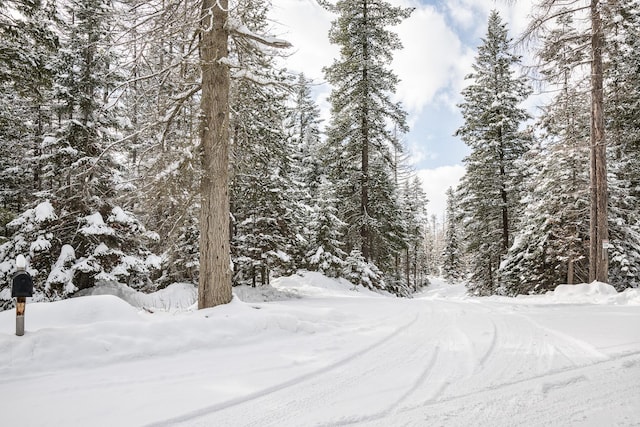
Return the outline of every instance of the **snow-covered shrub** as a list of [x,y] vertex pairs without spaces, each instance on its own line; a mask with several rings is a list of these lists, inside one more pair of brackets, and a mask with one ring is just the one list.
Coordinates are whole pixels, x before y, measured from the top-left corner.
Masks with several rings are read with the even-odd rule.
[[382,274],[378,268],[372,263],[366,261],[359,250],[352,250],[351,252],[345,261],[345,266],[342,273],[345,279],[354,284],[363,286],[373,290],[386,290],[386,285],[383,279]]
[[0,246],[0,308],[5,309],[11,305],[10,288],[12,275],[15,271],[15,257],[21,254],[28,259],[28,271],[34,278],[34,300],[56,300],[66,298],[78,290],[90,287],[99,281],[115,281],[126,284],[136,289],[151,289],[151,279],[160,268],[160,259],[145,248],[145,242],[158,237],[147,232],[142,224],[131,214],[118,207],[105,207],[107,222],[99,211],[85,216],[75,216],[65,212],[57,212],[52,203],[47,200],[24,212],[8,224],[9,240]]

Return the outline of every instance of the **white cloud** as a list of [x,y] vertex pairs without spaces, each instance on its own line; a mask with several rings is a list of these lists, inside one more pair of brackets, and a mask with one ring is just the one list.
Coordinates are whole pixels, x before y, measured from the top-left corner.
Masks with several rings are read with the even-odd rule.
[[[516,35],[521,33],[526,29],[528,22],[528,16],[532,7],[532,2],[526,1],[516,1],[512,2],[506,1],[484,0],[454,0],[448,9],[451,16],[455,19],[461,13],[456,10],[462,9],[467,11],[472,14],[475,18],[472,23],[467,24],[466,28],[476,28],[476,36],[481,37],[485,36],[486,30],[487,19],[491,10],[497,10],[500,14],[501,18],[507,23],[511,34]],[[464,19],[470,19],[466,15]]]
[[398,87],[397,96],[407,110],[413,114],[419,114],[425,104],[432,102],[438,92],[450,86],[453,78],[458,74],[459,63],[458,59],[462,53],[463,47],[458,37],[452,29],[446,25],[445,17],[432,6],[428,5],[418,5],[412,15],[397,27],[392,29],[400,36],[404,49],[394,52],[393,67],[401,81]]
[[466,30],[473,28],[476,22],[473,10],[469,7],[467,5],[463,5],[460,0],[450,0],[445,3],[448,13],[456,23]]
[[[526,1],[506,2],[491,0],[451,0],[437,5],[425,4],[423,0],[389,0],[393,5],[411,6],[416,8],[411,17],[405,20],[399,25],[389,29],[398,33],[405,48],[394,53],[393,70],[400,79],[396,97],[409,113],[408,122],[413,130],[406,136],[416,157],[414,164],[420,166],[418,160],[431,163],[445,163],[448,156],[443,154],[452,148],[446,144],[436,144],[426,149],[430,134],[438,134],[438,129],[425,129],[420,123],[425,123],[424,113],[428,105],[445,106],[436,109],[444,114],[448,111],[451,118],[459,116],[457,105],[462,99],[460,93],[469,82],[463,78],[469,73],[475,60],[476,50],[486,32],[489,12],[493,9],[497,9],[508,26],[513,38],[525,28],[531,3]],[[336,17],[318,5],[315,0],[272,0],[271,17],[274,21],[272,28],[276,35],[286,39],[294,45],[290,55],[284,63],[289,70],[303,72],[317,84],[314,93],[321,109],[323,119],[328,123],[330,108],[327,98],[331,89],[325,82],[322,68],[331,65],[339,53],[339,48],[328,41],[328,32],[332,22]],[[452,120],[442,120],[441,126],[450,125]]]
[[456,188],[465,171],[463,165],[454,165],[450,166],[443,166],[433,169],[423,169],[416,171],[423,184],[423,187],[429,200],[428,209],[429,213],[437,216],[440,220],[443,218],[446,208],[446,192],[449,187]]
[[[447,24],[444,16],[432,6],[422,4],[414,0],[400,0],[392,3],[416,7],[411,17],[390,30],[397,32],[402,41],[404,48],[394,53],[393,69],[400,79],[396,97],[410,113],[409,121],[414,123],[424,106],[435,99],[438,92],[451,87],[453,82],[458,82],[467,71],[468,61],[459,61],[466,56],[465,49],[457,35]],[[335,16],[325,10],[312,0],[273,0],[271,15],[275,22],[275,29],[280,37],[285,38],[294,45],[291,54],[286,60],[286,66],[293,71],[302,72],[317,82],[324,82],[323,67],[330,65],[339,54],[339,48],[328,41],[328,31]]]
[[339,51],[338,47],[330,43],[328,39],[328,33],[332,20],[336,18],[313,0],[273,0],[270,15],[276,24],[274,30],[283,34],[277,34],[294,45],[291,54],[286,60],[286,66],[297,72],[303,72],[310,78],[318,82],[324,81],[322,68],[331,64],[338,55]]

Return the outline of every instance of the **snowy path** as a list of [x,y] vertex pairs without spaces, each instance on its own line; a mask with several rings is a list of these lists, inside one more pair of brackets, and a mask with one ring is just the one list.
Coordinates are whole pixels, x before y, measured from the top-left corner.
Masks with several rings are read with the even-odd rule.
[[[102,328],[115,333],[101,336],[105,350],[82,342],[95,339],[87,326],[70,330],[68,339],[77,338],[78,355],[69,351],[67,360],[57,360],[42,347],[56,330],[31,331],[30,354],[19,339],[5,334],[8,316],[0,317],[0,346],[12,345],[13,357],[0,368],[0,412],[8,425],[123,426],[423,426],[428,425],[461,426],[541,425],[640,426],[640,305],[546,304],[541,300],[474,299],[451,295],[452,289],[437,281],[432,290],[413,300],[325,293],[314,298],[248,305],[188,316],[129,322]],[[32,363],[49,364],[54,367],[38,366],[33,371],[16,359],[28,353]],[[150,344],[135,346],[135,337],[147,334]],[[221,326],[231,329],[232,333],[208,332]],[[192,332],[167,327],[177,322]],[[198,335],[212,333],[207,341],[198,341]],[[196,333],[205,321],[206,332]]]

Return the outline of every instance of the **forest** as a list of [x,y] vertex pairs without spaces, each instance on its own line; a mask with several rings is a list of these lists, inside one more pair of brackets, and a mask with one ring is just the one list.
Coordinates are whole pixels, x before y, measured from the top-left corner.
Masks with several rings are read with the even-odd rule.
[[[185,0],[0,0],[0,309],[11,308],[10,283],[17,255],[25,255],[36,286],[34,301],[62,300],[101,283],[116,282],[149,293],[178,282],[221,286],[230,297],[232,285],[264,286],[273,278],[305,269],[404,297],[427,285],[429,275],[441,275],[451,281],[468,280],[468,291],[477,295],[542,293],[562,283],[606,281],[620,290],[640,284],[640,0],[538,1],[527,34],[510,36],[507,24],[497,12],[491,13],[459,106],[465,123],[455,132],[471,149],[459,187],[449,189],[445,227],[435,225],[428,210],[428,196],[412,168],[401,136],[408,131],[407,113],[393,98],[398,79],[389,66],[394,53],[403,47],[393,27],[411,17],[412,9],[381,0],[319,1],[336,16],[328,36],[341,52],[323,71],[332,88],[330,122],[323,123],[311,80],[286,69],[286,52],[296,41],[279,40],[270,34],[269,1]],[[522,106],[535,89],[549,91],[552,100],[532,113]],[[526,48],[536,59],[535,67],[523,67],[518,49]]]

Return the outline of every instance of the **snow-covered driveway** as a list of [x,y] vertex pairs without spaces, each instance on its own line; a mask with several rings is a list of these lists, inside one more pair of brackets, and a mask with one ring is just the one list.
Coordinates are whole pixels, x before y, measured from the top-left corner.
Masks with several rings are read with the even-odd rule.
[[279,280],[278,287],[300,294],[304,298],[266,303],[244,303],[236,301],[226,307],[192,313],[157,314],[140,313],[113,297],[90,297],[50,304],[33,304],[27,307],[27,335],[13,337],[13,312],[0,314],[0,413],[6,425],[39,426],[326,426],[349,425],[394,426],[458,426],[575,425],[610,426],[640,425],[640,307],[637,293],[622,297],[594,294],[594,286],[566,300],[550,297],[508,299],[463,297],[460,288],[438,282],[418,298],[405,300],[352,291],[317,275]]

